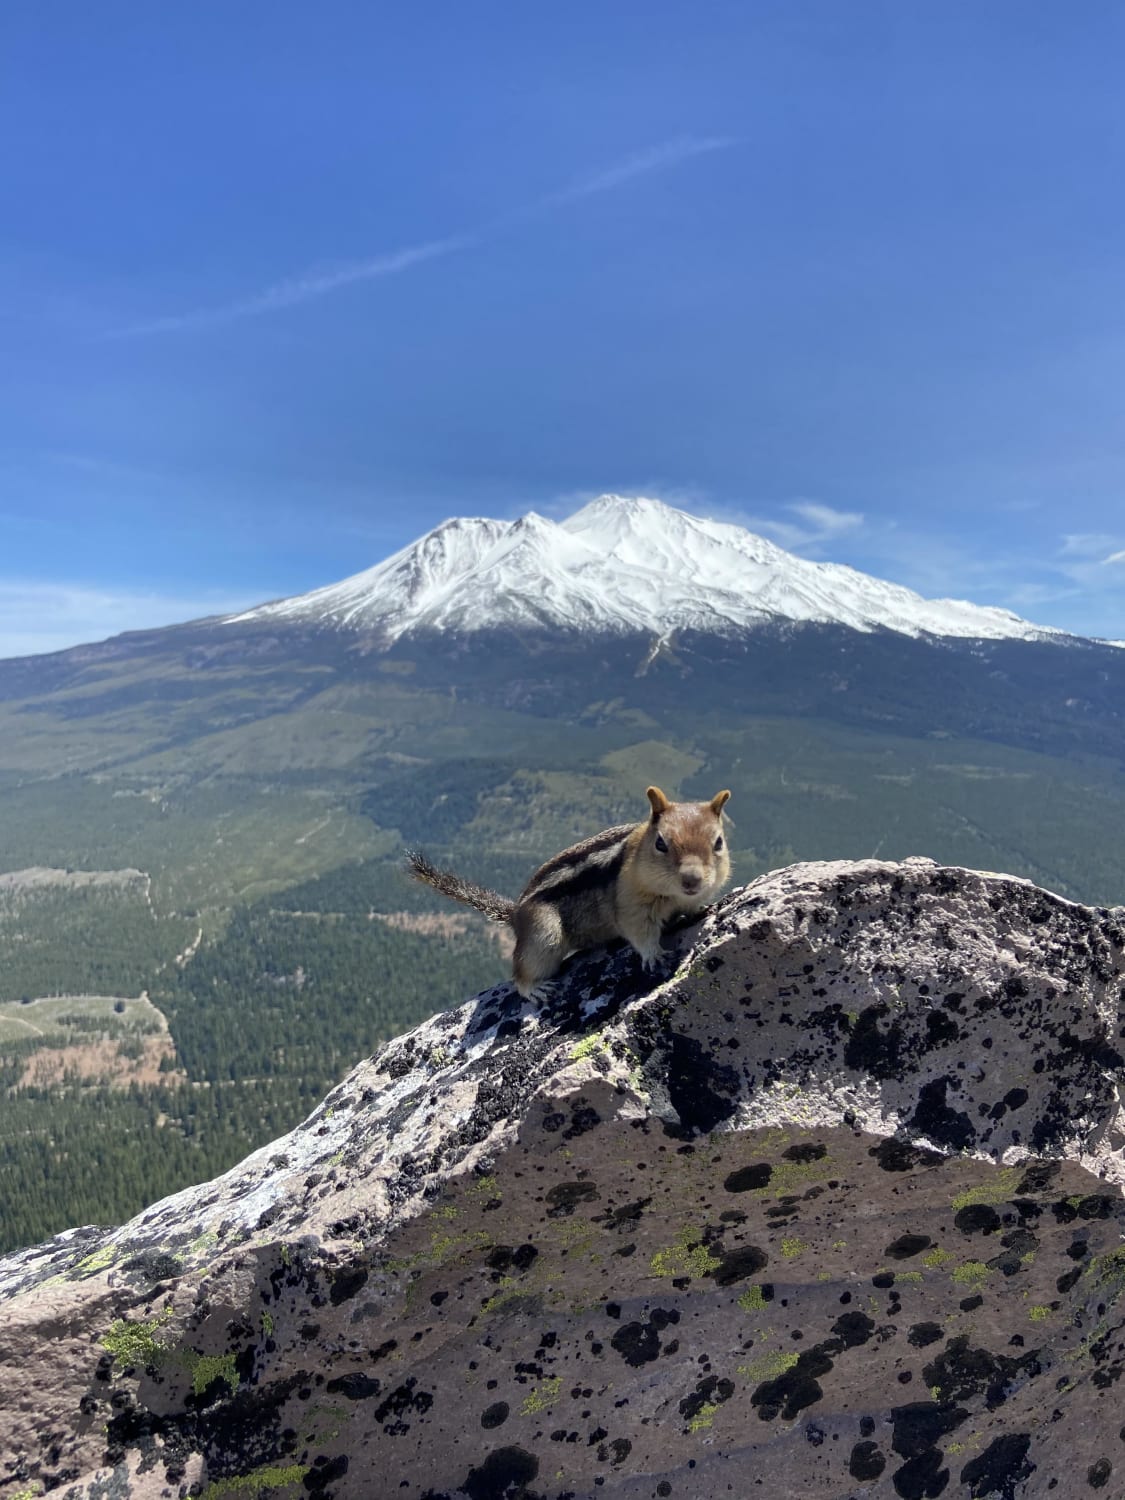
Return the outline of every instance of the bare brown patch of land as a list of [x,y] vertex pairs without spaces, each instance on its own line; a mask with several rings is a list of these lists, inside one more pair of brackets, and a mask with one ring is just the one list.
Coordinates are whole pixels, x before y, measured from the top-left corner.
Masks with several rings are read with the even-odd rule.
[[41,1047],[30,1055],[15,1088],[102,1084],[123,1089],[132,1084],[151,1087],[159,1083],[183,1082],[186,1076],[181,1069],[161,1072],[161,1060],[176,1056],[169,1036],[151,1035],[141,1039],[139,1056],[135,1044],[124,1038],[109,1038],[73,1043],[64,1047]]
[[514,946],[513,934],[505,924],[495,923],[469,912],[421,913],[404,911],[384,912],[371,911],[369,917],[397,930],[413,932],[421,935],[451,938],[464,936],[471,931],[485,934],[495,942],[502,954],[509,957]]

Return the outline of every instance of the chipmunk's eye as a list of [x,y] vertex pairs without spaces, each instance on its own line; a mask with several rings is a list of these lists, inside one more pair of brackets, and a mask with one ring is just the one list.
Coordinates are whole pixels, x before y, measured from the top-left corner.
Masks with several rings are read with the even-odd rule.
[[713,847],[715,852],[719,852],[722,850],[724,841],[722,836],[719,836],[716,840]]
[[656,851],[663,854],[668,852],[668,845],[660,834],[657,834],[654,842]]

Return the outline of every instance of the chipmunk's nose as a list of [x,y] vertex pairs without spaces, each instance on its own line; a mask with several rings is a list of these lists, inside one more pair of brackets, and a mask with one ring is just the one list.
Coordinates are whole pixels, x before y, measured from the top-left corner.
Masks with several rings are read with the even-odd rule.
[[685,894],[696,894],[702,886],[702,874],[696,870],[689,869],[681,872],[681,884]]

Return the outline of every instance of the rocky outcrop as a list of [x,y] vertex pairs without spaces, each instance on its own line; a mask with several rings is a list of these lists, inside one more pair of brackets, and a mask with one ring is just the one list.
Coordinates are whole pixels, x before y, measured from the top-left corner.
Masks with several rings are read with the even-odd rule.
[[756,880],[679,937],[665,978],[641,973],[630,951],[582,955],[541,1008],[502,986],[396,1040],[357,1068],[304,1124],[217,1180],[163,1201],[121,1229],[78,1230],[0,1263],[0,1498],[52,1492],[71,1500],[197,1495],[583,1500],[587,1497],[1004,1496],[1120,1494],[1125,1483],[1125,1123],[1121,1103],[1125,911],[1081,908],[1016,879],[911,862],[798,865]]

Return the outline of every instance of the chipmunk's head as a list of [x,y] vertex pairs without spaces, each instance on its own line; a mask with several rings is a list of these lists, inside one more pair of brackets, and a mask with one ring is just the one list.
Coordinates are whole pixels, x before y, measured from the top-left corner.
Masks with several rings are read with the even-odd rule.
[[684,909],[703,906],[720,890],[730,876],[730,861],[723,825],[723,809],[730,796],[729,790],[721,791],[708,802],[671,802],[657,786],[646,789],[652,815],[642,840],[646,882],[650,889],[677,899]]

